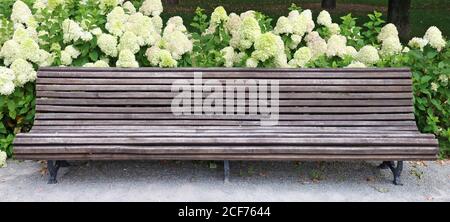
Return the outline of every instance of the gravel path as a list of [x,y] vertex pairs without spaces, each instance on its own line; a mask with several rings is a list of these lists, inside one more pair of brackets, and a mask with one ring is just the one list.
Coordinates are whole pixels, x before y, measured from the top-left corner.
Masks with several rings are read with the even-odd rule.
[[391,182],[391,174],[389,170],[377,170],[377,162],[243,162],[239,161],[231,162],[231,183],[223,184],[223,166],[221,162],[190,161],[120,161],[72,162],[71,168],[61,168],[57,185],[47,185],[42,163],[31,161],[22,162],[10,160],[7,168],[0,169],[0,201],[450,201],[450,162],[409,162],[405,164],[402,179],[404,186],[394,186]]

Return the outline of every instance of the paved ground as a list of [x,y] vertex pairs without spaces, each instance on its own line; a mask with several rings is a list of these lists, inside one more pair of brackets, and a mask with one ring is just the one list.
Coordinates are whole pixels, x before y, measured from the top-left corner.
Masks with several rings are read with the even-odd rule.
[[231,162],[231,184],[222,183],[223,167],[219,161],[215,167],[208,162],[176,161],[134,161],[106,162],[72,162],[73,167],[60,169],[59,183],[55,185],[46,185],[46,177],[41,174],[44,170],[41,163],[33,161],[9,161],[7,168],[0,169],[0,201],[450,201],[450,162],[407,162],[402,176],[405,186],[392,186],[390,171],[376,169],[377,162],[300,162]]

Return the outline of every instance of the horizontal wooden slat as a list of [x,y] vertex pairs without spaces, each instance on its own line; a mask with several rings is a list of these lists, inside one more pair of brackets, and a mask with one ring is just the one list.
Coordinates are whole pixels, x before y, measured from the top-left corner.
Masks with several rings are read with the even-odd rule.
[[219,132],[195,132],[197,133],[189,132],[139,132],[135,131],[123,132],[102,132],[102,131],[93,133],[87,132],[56,132],[52,133],[39,131],[32,133],[23,134],[20,136],[24,138],[39,137],[37,138],[46,137],[55,137],[68,138],[72,137],[87,138],[99,138],[104,137],[109,138],[130,136],[131,137],[248,137],[286,137],[305,138],[309,137],[322,138],[338,138],[342,137],[349,138],[356,138],[360,137],[371,138],[408,138],[412,137],[417,138],[434,138],[434,135],[430,134],[408,133],[389,134],[387,133],[365,134],[359,133],[343,133],[339,134],[321,133],[292,133],[282,132],[274,134],[273,132],[229,132],[225,131]]
[[289,154],[280,155],[268,154],[250,154],[246,155],[240,154],[232,154],[224,155],[226,154],[202,155],[197,154],[189,155],[164,154],[158,155],[154,154],[150,155],[134,154],[94,154],[27,154],[15,155],[15,158],[19,160],[59,160],[63,159],[68,160],[252,160],[267,161],[271,160],[278,161],[336,161],[359,160],[376,160],[385,161],[390,160],[394,161],[401,160],[436,160],[437,156],[433,154],[429,155],[421,155],[407,154],[395,155],[391,154],[383,155],[331,155],[318,154],[316,155],[308,154],[299,155]]
[[333,154],[337,155],[348,154],[368,155],[379,154],[434,154],[438,148],[434,146],[418,146],[414,147],[396,146],[354,146],[350,147],[340,146],[256,146],[247,146],[245,147],[239,146],[175,146],[171,145],[167,146],[147,146],[125,145],[61,145],[57,146],[39,145],[28,146],[20,145],[16,154],[30,154],[34,153],[61,154],[62,150],[65,154],[88,153],[94,153],[98,154],[107,153],[149,154],[245,154],[324,154]]
[[[138,106],[145,106],[145,108],[157,106],[170,107],[172,100],[170,99],[96,99],[79,99],[57,98],[37,98],[38,110],[51,110],[51,108],[57,109],[58,105],[66,107],[71,107],[68,105],[77,105],[74,109],[78,108],[83,109],[82,105],[86,107],[87,112],[89,107],[95,110],[96,108],[103,109],[108,109],[108,107],[95,107],[98,106],[109,106],[111,109],[126,105],[127,106],[133,105]],[[395,99],[389,100],[375,99],[373,100],[280,100],[278,105],[282,106],[347,106],[389,106],[412,106],[412,100],[408,99]],[[257,100],[247,100],[245,104],[247,106],[254,106],[251,104],[257,104]],[[203,104],[203,101],[191,101],[191,105],[199,105]],[[142,109],[142,107],[136,107],[136,109]],[[227,104],[225,100],[223,104]],[[49,105],[55,105],[53,106],[47,106]]]
[[[140,80],[139,84],[145,84],[143,85],[132,85],[136,84],[137,80],[121,80],[122,84],[116,84],[117,81],[112,81],[100,80],[106,82],[101,85],[94,85],[78,84],[74,83],[69,85],[55,85],[37,84],[37,90],[48,91],[54,90],[65,91],[75,90],[82,91],[110,91],[117,90],[124,91],[122,90],[135,91],[154,91],[156,87],[150,86],[148,85],[158,85],[165,84],[169,86],[175,83],[175,80],[165,79],[155,79],[148,81]],[[283,85],[308,86],[359,86],[363,85],[368,86],[381,86],[398,85],[411,86],[411,80],[407,79],[364,79],[360,80],[356,79],[303,79],[301,80],[277,80],[277,81],[281,88]],[[193,85],[194,80],[185,79],[185,81]],[[225,85],[226,80],[215,80],[220,82]],[[230,90],[237,87],[228,87]],[[185,85],[177,84],[179,86],[187,86]],[[108,85],[102,85],[104,84],[110,84]]]
[[[150,120],[142,121],[136,120],[134,121],[124,120],[54,120],[40,120],[35,123],[35,126],[86,126],[90,125],[117,126],[123,125],[136,126],[179,126],[230,126],[238,125],[245,126],[261,126],[261,121],[257,120],[250,120],[246,121],[242,120],[201,120],[203,121],[195,120]],[[354,127],[358,126],[363,127],[399,127],[396,129],[412,130],[416,129],[414,122],[401,122],[389,124],[387,122],[367,121],[278,121],[277,126],[291,126],[295,127],[308,126],[318,126]]]
[[324,126],[314,127],[284,126],[269,127],[259,126],[240,126],[236,125],[224,126],[210,126],[206,125],[194,126],[185,126],[181,127],[172,125],[126,125],[122,124],[114,125],[97,125],[93,124],[79,125],[71,124],[73,125],[33,125],[32,131],[49,129],[47,130],[116,130],[114,131],[123,130],[134,130],[143,131],[156,130],[162,131],[167,130],[172,131],[183,130],[181,131],[190,130],[196,132],[209,131],[214,130],[218,131],[235,130],[243,130],[248,131],[252,130],[274,132],[292,132],[325,133],[354,132],[366,133],[377,132],[400,133],[400,131],[411,131],[418,132],[417,127],[413,127],[395,126],[396,127],[384,126],[362,127],[361,126],[347,127],[328,127]]
[[[178,93],[138,92],[63,92],[47,91],[37,90],[37,97],[60,98],[131,98],[166,98],[173,99]],[[412,99],[412,93],[402,93],[397,93],[280,93],[280,99],[286,98],[291,99],[359,99],[357,100],[366,99]],[[203,96],[207,96],[206,94]]]
[[282,144],[299,145],[365,145],[369,144],[374,146],[377,145],[390,145],[401,144],[402,146],[411,145],[437,145],[437,140],[426,138],[386,138],[382,139],[376,138],[366,138],[362,137],[358,138],[291,138],[269,137],[262,138],[256,137],[235,138],[217,137],[197,137],[193,138],[175,137],[141,137],[89,138],[29,138],[17,137],[14,144],[91,144],[143,144],[147,145],[176,144],[180,144],[184,145],[191,144],[201,144],[205,145],[218,144],[229,144],[252,145]]

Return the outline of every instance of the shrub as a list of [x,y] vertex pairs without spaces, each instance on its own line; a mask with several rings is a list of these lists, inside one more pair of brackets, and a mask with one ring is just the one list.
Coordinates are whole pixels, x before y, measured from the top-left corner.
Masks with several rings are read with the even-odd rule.
[[197,9],[191,26],[193,31],[189,32],[181,17],[175,16],[164,23],[160,16],[163,10],[160,0],[129,1],[117,0],[54,1],[38,0],[5,0],[0,7],[0,105],[1,109],[0,138],[0,148],[10,156],[12,152],[11,143],[18,132],[29,130],[33,123],[35,96],[34,85],[37,68],[47,66],[106,67],[110,66],[125,67],[255,67],[309,68],[382,67],[410,67],[413,73],[414,100],[416,117],[420,131],[436,134],[440,140],[442,155],[450,153],[450,108],[449,99],[450,55],[449,46],[437,27],[430,27],[422,38],[415,37],[405,45],[400,42],[396,26],[384,22],[379,11],[368,15],[369,21],[359,27],[351,14],[342,17],[340,25],[332,20],[328,12],[321,11],[315,22],[310,10],[304,10],[294,5],[289,8],[289,14],[275,20],[259,12],[249,11],[239,14],[229,13],[222,7],[217,7],[209,17],[201,8]]

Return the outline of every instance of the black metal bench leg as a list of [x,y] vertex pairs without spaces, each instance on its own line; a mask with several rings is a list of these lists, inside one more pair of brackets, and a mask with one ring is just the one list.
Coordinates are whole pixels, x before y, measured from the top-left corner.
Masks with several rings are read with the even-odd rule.
[[402,170],[403,170],[403,161],[397,161],[397,163],[396,165],[394,161],[385,161],[378,167],[381,169],[385,169],[389,168],[392,171],[394,179],[393,182],[396,185],[403,185],[400,178]]
[[48,160],[47,163],[47,167],[49,174],[48,184],[56,184],[57,182],[57,175],[58,171],[61,166],[61,161]]
[[224,181],[225,183],[229,183],[230,169],[229,162],[228,160],[224,160]]

